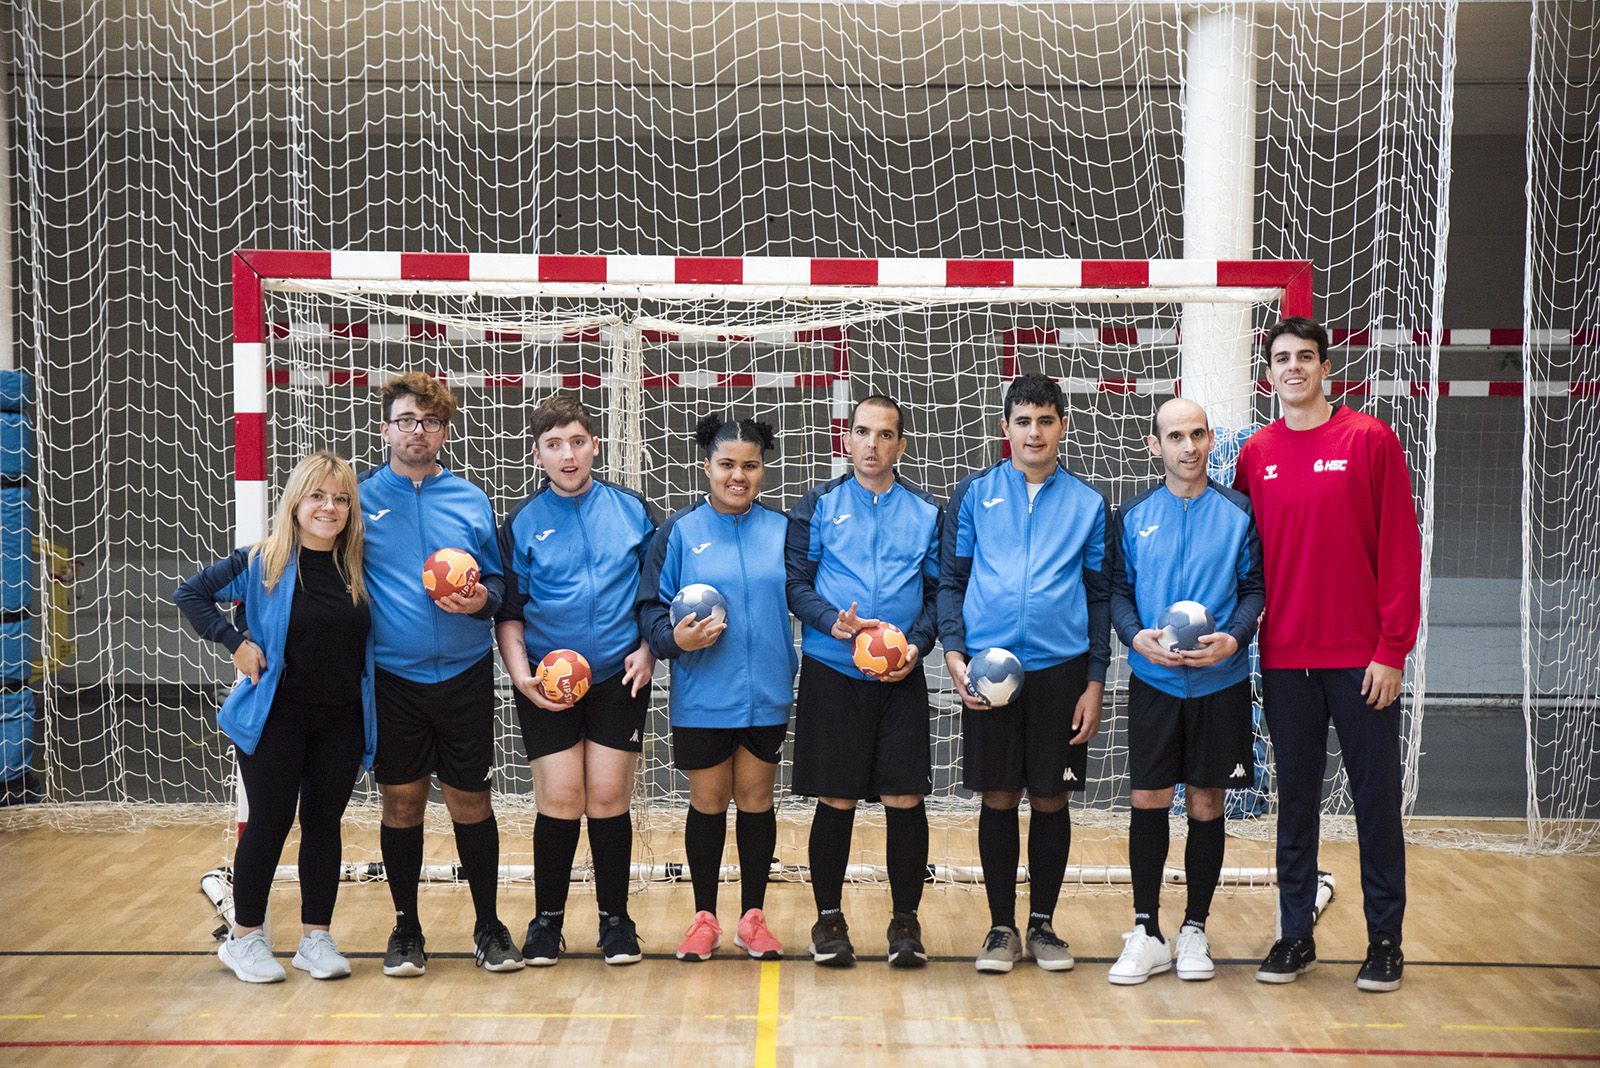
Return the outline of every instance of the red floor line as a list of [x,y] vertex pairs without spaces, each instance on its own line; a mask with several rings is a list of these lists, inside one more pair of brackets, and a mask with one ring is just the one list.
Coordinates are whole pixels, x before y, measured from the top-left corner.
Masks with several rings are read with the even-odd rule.
[[[1600,1054],[1535,1053],[1506,1051],[1333,1047],[1132,1044],[1128,1043],[997,1043],[991,1044],[936,1046],[929,1044],[879,1045],[883,1049],[1007,1050],[1065,1052],[1229,1053],[1237,1054],[1329,1056],[1420,1057],[1449,1059],[1600,1062]],[[111,1039],[83,1040],[0,1041],[0,1048],[231,1048],[276,1047],[401,1048],[554,1047],[563,1043],[516,1040],[323,1040],[313,1039],[151,1040]]]

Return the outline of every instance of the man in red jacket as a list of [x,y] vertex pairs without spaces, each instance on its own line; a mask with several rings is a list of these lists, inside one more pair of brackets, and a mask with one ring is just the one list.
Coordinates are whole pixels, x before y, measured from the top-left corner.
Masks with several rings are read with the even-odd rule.
[[1267,602],[1259,637],[1266,721],[1274,748],[1279,802],[1276,852],[1281,934],[1255,976],[1265,983],[1289,983],[1316,965],[1313,925],[1321,792],[1330,718],[1336,731],[1354,802],[1369,950],[1355,983],[1364,991],[1391,991],[1401,986],[1405,867],[1401,814],[1400,693],[1405,657],[1414,645],[1420,621],[1420,537],[1405,454],[1393,430],[1377,419],[1325,399],[1322,382],[1331,373],[1325,329],[1309,319],[1294,316],[1279,323],[1267,334],[1268,377],[1284,416],[1250,437],[1240,453],[1234,486],[1250,496],[1263,544]]

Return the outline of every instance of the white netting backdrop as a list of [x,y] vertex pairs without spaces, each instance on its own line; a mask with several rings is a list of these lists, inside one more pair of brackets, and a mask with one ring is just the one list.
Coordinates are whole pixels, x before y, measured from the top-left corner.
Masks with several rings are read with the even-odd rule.
[[[524,7],[439,1],[361,6],[250,3],[180,9],[24,5],[14,19],[23,364],[38,373],[41,531],[84,563],[71,615],[46,625],[76,650],[42,685],[44,729],[34,766],[48,802],[106,806],[155,821],[229,798],[228,752],[210,720],[222,663],[182,625],[168,599],[178,580],[228,550],[233,534],[229,253],[236,248],[334,248],[623,255],[1179,258],[1183,251],[1184,32],[1177,6],[1138,4],[631,2]],[[1428,332],[1438,325],[1446,235],[1454,4],[1238,6],[1257,18],[1254,244],[1241,258],[1307,258],[1317,265],[1318,316],[1354,328]],[[941,308],[851,323],[852,392],[889,385],[914,406],[916,474],[941,493],[965,470],[994,456],[989,424],[1000,381],[995,338],[1018,325],[1172,328],[1175,307]],[[658,506],[682,503],[680,433],[707,404],[779,414],[789,432],[774,493],[783,504],[830,470],[828,389],[696,388],[640,391],[640,473]],[[414,360],[458,374],[606,371],[610,344],[488,346],[462,342],[338,343],[292,330],[272,347],[275,369],[390,368]],[[272,389],[273,477],[303,444],[328,444],[373,463],[375,409],[366,394],[291,380]],[[526,491],[532,471],[502,438],[519,430],[528,391],[464,387],[467,435],[452,462],[506,505]],[[1093,432],[1073,439],[1068,456],[1115,495],[1148,472],[1131,434],[1151,398],[1081,395]],[[1022,363],[1086,379],[1177,376],[1172,347],[1142,342],[1024,350]],[[830,370],[828,345],[644,345],[640,358],[710,370]],[[1358,402],[1398,429],[1413,462],[1425,538],[1431,538],[1432,398],[1378,390]],[[1435,346],[1378,346],[1334,352],[1338,377],[1372,382],[1436,378]],[[273,321],[396,321],[373,307],[274,294]],[[1408,673],[1408,753],[1415,768],[1423,676],[1420,656]],[[507,787],[526,791],[520,760],[506,759]],[[1330,811],[1349,810],[1336,781]],[[1111,776],[1098,800],[1119,804]]]
[[[1525,432],[1523,502],[1523,638],[1529,838],[1546,851],[1590,851],[1600,845],[1600,777],[1600,629],[1600,587],[1596,586],[1597,533],[1595,457],[1600,454],[1600,413],[1589,399],[1543,388],[1546,382],[1600,382],[1600,168],[1600,129],[1593,120],[1600,106],[1600,9],[1585,3],[1534,4],[1528,147],[1529,189],[1524,315]],[[1571,346],[1549,343],[1552,331],[1575,331]]]

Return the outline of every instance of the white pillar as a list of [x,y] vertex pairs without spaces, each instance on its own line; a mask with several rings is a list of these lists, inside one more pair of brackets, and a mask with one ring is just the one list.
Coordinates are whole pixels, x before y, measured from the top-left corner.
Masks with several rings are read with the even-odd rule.
[[[1220,6],[1202,5],[1190,11],[1185,19],[1184,162],[1184,258],[1189,259],[1247,259],[1255,257],[1253,226],[1255,203],[1255,84],[1254,23],[1249,4]],[[1248,305],[1186,304],[1181,318],[1180,369],[1182,394],[1206,407],[1215,428],[1238,428],[1251,423],[1254,372],[1251,313]]]
[[6,73],[10,70],[9,35],[0,32],[0,370],[10,370],[16,367],[14,328],[14,263],[12,198],[14,193],[11,163],[11,119],[9,95],[10,80]]

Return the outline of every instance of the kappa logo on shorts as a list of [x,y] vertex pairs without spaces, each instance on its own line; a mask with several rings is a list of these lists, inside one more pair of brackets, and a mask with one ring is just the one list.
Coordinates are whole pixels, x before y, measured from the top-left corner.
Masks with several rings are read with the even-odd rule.
[[1231,779],[1241,779],[1245,777],[1246,773],[1241,763],[1236,763],[1230,775]]
[[1068,767],[1064,772],[1063,777],[1063,782],[1076,782],[1077,778],[1072,768]]
[[845,513],[831,519],[834,526],[841,524],[852,517],[852,513]]
[[1137,531],[1138,537],[1143,538],[1148,537],[1159,529],[1159,524],[1157,524]]
[[708,541],[695,546],[691,547],[691,552],[696,555],[699,555],[714,543],[710,541]]
[[981,502],[983,507],[989,509],[999,504],[1004,502],[1005,498],[1001,497],[996,497]]
[[630,740],[632,742],[640,742],[641,740],[640,731],[636,728],[632,733]]
[[1266,465],[1263,481],[1278,479],[1278,464]]
[[392,511],[390,509],[386,508],[374,513],[369,513],[367,517],[370,522],[377,522]]
[[557,531],[553,528],[543,531],[535,536],[535,541],[542,542]]

